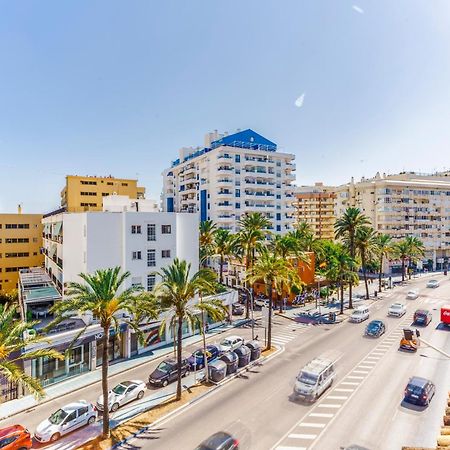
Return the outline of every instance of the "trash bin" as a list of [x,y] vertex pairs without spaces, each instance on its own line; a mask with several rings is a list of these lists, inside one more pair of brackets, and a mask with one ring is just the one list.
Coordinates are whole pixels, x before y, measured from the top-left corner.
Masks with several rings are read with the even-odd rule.
[[219,382],[223,380],[225,378],[227,370],[227,364],[223,361],[219,360],[215,360],[208,364],[208,367],[209,379],[214,382]]
[[227,367],[226,371],[226,375],[228,375],[236,372],[238,368],[238,357],[236,353],[232,352],[227,352],[223,354],[222,354],[219,359],[225,363],[226,363]]
[[251,356],[251,350],[246,346],[244,345],[234,350],[238,357],[238,367],[243,367],[249,364]]
[[330,312],[328,315],[329,321],[333,323],[336,321],[336,313],[334,312]]
[[251,361],[253,361],[259,359],[261,355],[261,345],[259,341],[255,340],[251,341],[250,341],[245,344],[250,350],[251,354]]

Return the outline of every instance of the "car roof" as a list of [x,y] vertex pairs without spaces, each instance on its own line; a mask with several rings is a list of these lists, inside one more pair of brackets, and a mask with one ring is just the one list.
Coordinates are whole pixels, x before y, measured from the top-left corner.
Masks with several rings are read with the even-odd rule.
[[353,312],[360,311],[362,311],[368,309],[368,307],[366,306],[357,306],[359,307],[355,308]]
[[10,434],[25,430],[25,426],[24,428],[22,425],[16,424],[18,425],[14,425],[3,428],[0,429],[0,438],[3,438],[10,435]]
[[240,336],[234,335],[232,335],[230,336],[226,337],[222,340],[242,339]]
[[391,307],[396,306],[403,306],[405,305],[399,302],[394,302],[396,303],[391,304]]
[[367,325],[375,324],[380,325],[385,324],[380,320],[373,320]]
[[423,309],[419,309],[415,311],[415,314],[428,314],[431,312],[428,310]]
[[325,369],[332,364],[332,361],[327,359],[321,358],[315,358],[302,368],[301,371],[304,372],[316,374],[319,374]]
[[83,400],[78,400],[80,401],[70,403],[61,407],[60,409],[61,409],[67,412],[67,411],[71,411],[76,410],[80,408],[88,406],[89,404],[87,401]]
[[423,387],[428,383],[430,382],[429,380],[421,377],[417,377],[415,376],[410,379],[408,384],[413,384],[414,386]]
[[211,448],[215,448],[220,444],[229,439],[233,437],[229,434],[221,431],[214,434],[205,440],[202,444],[206,446],[210,446]]

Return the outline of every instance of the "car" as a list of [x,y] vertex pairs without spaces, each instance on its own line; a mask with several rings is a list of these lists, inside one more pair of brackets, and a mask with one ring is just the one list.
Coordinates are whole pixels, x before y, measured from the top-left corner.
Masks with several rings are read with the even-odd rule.
[[404,401],[410,403],[423,406],[428,406],[435,393],[435,386],[433,382],[427,379],[420,377],[415,376],[410,378],[404,392]]
[[402,317],[406,312],[406,308],[404,304],[396,302],[396,303],[391,304],[391,305],[388,310],[388,316],[395,317]]
[[[149,383],[153,386],[160,386],[165,387],[171,382],[175,381],[178,376],[178,364],[176,358],[165,358],[149,376]],[[187,376],[190,372],[189,365],[187,359],[183,358],[181,368],[182,376]]]
[[263,307],[269,307],[269,299],[265,298],[255,298],[254,301],[254,305],[255,305],[262,308]]
[[233,335],[225,338],[220,342],[219,347],[221,351],[221,352],[225,352],[232,351],[240,347],[244,344],[244,339],[239,336]]
[[222,431],[214,434],[201,443],[195,450],[238,450],[239,446],[238,440],[234,438],[231,434]]
[[[205,361],[203,348],[197,350],[187,359],[189,366],[192,370],[202,369],[205,365]],[[206,348],[207,362],[212,361],[218,357],[221,352],[219,347],[215,345],[207,345]]]
[[232,305],[232,314],[235,315],[243,315],[244,313],[244,308],[241,304],[237,303],[236,303]]
[[[121,406],[127,403],[136,399],[140,399],[144,396],[146,388],[146,382],[138,380],[134,380],[132,381],[125,381],[120,383],[110,390],[108,394],[108,401],[109,411],[114,412]],[[96,405],[98,410],[103,411],[104,408],[103,403],[103,395],[100,395],[97,400]]]
[[369,308],[366,306],[358,306],[352,313],[349,318],[350,323],[351,322],[358,323],[368,319],[369,317]]
[[79,428],[93,423],[96,421],[98,413],[95,407],[90,403],[84,400],[79,400],[79,401],[68,404],[54,412],[51,416],[40,423],[37,427],[34,436],[37,441],[41,443],[51,442],[55,442],[61,437]]
[[426,288],[435,288],[439,287],[440,284],[438,280],[434,279],[432,279],[428,281],[426,286],[428,287]]
[[407,292],[406,299],[410,300],[414,300],[418,298],[419,294],[417,290],[411,290]]
[[14,425],[6,427],[0,429],[0,449],[5,450],[28,450],[32,448],[32,440],[30,432],[26,428],[21,425]]
[[418,338],[420,334],[417,333],[418,330],[415,331],[409,328],[405,328],[407,329],[403,329],[403,331],[404,335],[400,341],[399,350],[410,352],[417,352],[418,347],[420,344]]
[[432,319],[432,315],[430,311],[428,310],[420,309],[415,311],[413,321],[414,324],[417,325],[427,326],[430,323]]
[[367,326],[365,331],[365,335],[371,337],[379,337],[383,334],[385,333],[386,329],[385,324],[380,320],[372,320]]
[[319,396],[323,394],[332,384],[336,375],[335,373],[333,361],[327,358],[318,357],[314,359],[302,368],[294,383],[293,393],[295,398],[304,400],[311,403],[317,400]]

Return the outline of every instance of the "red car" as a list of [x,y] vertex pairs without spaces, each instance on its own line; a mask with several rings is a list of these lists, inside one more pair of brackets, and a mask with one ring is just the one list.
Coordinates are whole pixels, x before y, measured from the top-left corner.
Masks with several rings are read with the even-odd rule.
[[27,450],[31,449],[32,445],[32,439],[30,434],[28,430],[21,425],[14,425],[0,429],[0,448],[3,450]]

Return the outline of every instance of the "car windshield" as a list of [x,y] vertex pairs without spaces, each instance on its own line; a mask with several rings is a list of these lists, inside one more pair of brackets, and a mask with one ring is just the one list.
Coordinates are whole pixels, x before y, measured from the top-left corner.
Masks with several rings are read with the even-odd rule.
[[221,341],[221,345],[226,346],[227,346],[231,345],[231,341],[227,339],[225,339]]
[[67,417],[68,413],[61,409],[59,409],[48,418],[49,422],[55,425],[57,425],[61,424],[63,420]]
[[380,325],[380,324],[376,322],[373,322],[369,324],[367,328],[370,331],[377,331],[379,329]]
[[125,385],[119,384],[113,388],[112,391],[115,394],[120,395],[124,393],[126,389]]
[[402,305],[398,304],[395,304],[391,305],[391,308],[394,309],[401,309],[402,307]]
[[420,395],[422,392],[422,388],[418,386],[413,384],[409,384],[407,387],[408,392],[416,395]]
[[297,379],[301,382],[310,385],[314,385],[317,383],[318,377],[316,374],[313,374],[301,371]]
[[172,370],[172,366],[166,362],[164,362],[164,361],[160,363],[157,368],[159,370],[166,373]]

